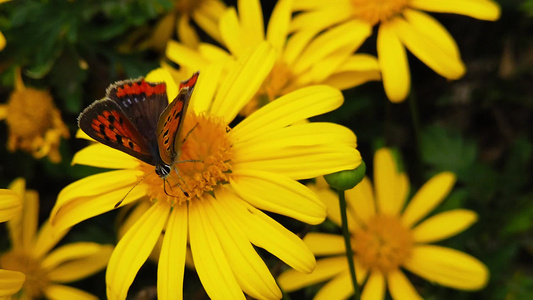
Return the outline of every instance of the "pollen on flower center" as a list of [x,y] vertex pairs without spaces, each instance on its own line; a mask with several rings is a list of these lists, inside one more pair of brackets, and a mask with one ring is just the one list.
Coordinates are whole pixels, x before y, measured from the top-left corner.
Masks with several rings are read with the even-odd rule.
[[408,4],[409,0],[351,0],[354,8],[354,13],[356,17],[361,19],[373,25],[381,21],[382,22],[386,21],[399,14],[403,11]]
[[291,91],[291,84],[294,78],[293,74],[289,68],[284,62],[278,61],[273,68],[252,100],[242,109],[241,114],[247,116],[263,106],[274,100],[280,96],[286,94]]
[[23,287],[24,291],[28,295],[30,299],[42,298],[44,289],[49,285],[47,278],[47,271],[41,267],[40,261],[26,254],[13,251],[6,253],[0,257],[0,268],[8,270],[22,272],[26,277]]
[[368,221],[366,228],[358,229],[353,236],[352,245],[355,255],[359,262],[368,268],[376,268],[385,273],[398,268],[401,265],[410,257],[413,243],[411,232],[403,226],[398,218],[393,216],[377,215],[372,219]]
[[[232,151],[231,144],[227,138],[227,128],[221,119],[207,115],[197,115],[193,112],[189,112],[183,124],[180,139],[186,139],[181,148],[181,154],[172,168],[170,175],[166,178],[166,182],[154,173],[150,174],[143,182],[148,185],[148,195],[152,200],[161,201],[168,201],[171,205],[180,204],[186,201],[193,201],[198,198],[204,193],[213,191],[216,186],[228,182],[231,175],[231,164]],[[153,166],[143,165],[144,172],[149,172],[153,171]],[[184,192],[188,194],[187,198]]]

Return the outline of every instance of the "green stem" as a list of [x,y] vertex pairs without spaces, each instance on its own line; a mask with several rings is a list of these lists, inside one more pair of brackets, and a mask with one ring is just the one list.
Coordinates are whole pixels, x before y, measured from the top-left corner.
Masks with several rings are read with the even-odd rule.
[[338,191],[340,207],[342,223],[342,230],[344,238],[346,251],[352,282],[354,289],[354,300],[360,300],[360,295],[359,288],[357,282],[353,257],[353,251],[351,247],[350,234],[348,228],[347,213],[346,206],[345,191]]

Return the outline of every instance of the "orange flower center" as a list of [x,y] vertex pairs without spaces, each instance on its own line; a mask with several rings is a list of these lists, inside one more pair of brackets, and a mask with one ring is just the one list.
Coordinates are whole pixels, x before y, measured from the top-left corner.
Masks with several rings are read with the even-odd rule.
[[354,13],[356,17],[365,21],[373,25],[377,24],[379,21],[384,22],[399,14],[408,6],[409,0],[351,0],[354,8]]
[[41,267],[40,261],[26,254],[13,251],[11,251],[4,254],[0,257],[0,268],[8,270],[22,272],[26,277],[24,284],[22,288],[29,297],[31,299],[42,298],[44,290],[49,284],[47,271]]
[[270,73],[253,99],[242,109],[241,114],[244,116],[248,116],[255,111],[265,105],[282,95],[286,94],[291,91],[291,84],[293,80],[293,76],[291,71],[285,63],[278,61],[274,66]]
[[357,260],[370,269],[378,268],[381,272],[386,273],[397,268],[401,265],[410,257],[412,249],[413,243],[411,232],[403,226],[398,218],[393,216],[377,215],[374,218],[370,219],[366,227],[356,231],[353,237],[352,246]]
[[189,15],[190,15],[202,4],[203,0],[179,0],[175,2],[175,7],[178,12],[182,14]]
[[201,115],[197,116],[194,112],[189,112],[184,122],[180,138],[185,140],[181,148],[181,154],[177,161],[172,167],[170,175],[164,180],[153,172],[153,167],[145,164],[141,167],[145,173],[152,172],[143,182],[148,185],[148,194],[151,200],[167,201],[172,205],[181,204],[185,201],[190,201],[196,198],[200,198],[206,192],[212,192],[217,185],[227,183],[231,175],[231,163],[232,151],[231,144],[227,138],[227,133],[229,129],[225,126],[223,121],[213,116]]

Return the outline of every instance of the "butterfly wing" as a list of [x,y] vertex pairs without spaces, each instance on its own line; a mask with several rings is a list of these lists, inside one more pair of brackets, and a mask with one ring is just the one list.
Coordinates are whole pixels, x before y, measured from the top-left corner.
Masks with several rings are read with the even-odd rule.
[[145,138],[140,134],[136,127],[130,120],[118,105],[117,103],[105,97],[104,99],[96,101],[82,112],[78,118],[78,125],[84,132],[92,138],[106,145],[118,150],[122,151],[139,159],[149,164],[154,165],[154,160],[147,142]]
[[161,114],[168,105],[168,100],[166,92],[166,87],[165,83],[151,83],[147,82],[142,78],[134,80],[127,80],[118,82],[110,86],[107,90],[107,97],[117,104],[138,130],[139,134],[145,138],[150,152],[154,157],[158,155],[156,130],[158,125],[158,121]]
[[157,139],[159,150],[159,154],[162,160],[168,165],[172,164],[177,156],[178,156],[182,141],[179,139],[182,126],[194,87],[196,83],[199,74],[197,71],[189,80],[183,81],[180,85],[180,90],[177,96],[160,115],[157,130]]

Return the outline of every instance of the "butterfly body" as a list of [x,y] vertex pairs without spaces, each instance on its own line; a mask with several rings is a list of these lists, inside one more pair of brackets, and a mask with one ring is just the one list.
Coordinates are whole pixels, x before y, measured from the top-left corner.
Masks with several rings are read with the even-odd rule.
[[195,73],[190,79],[181,83],[179,95],[169,104],[164,83],[154,83],[146,82],[143,78],[121,81],[111,85],[107,90],[104,98],[96,101],[84,110],[78,118],[78,125],[90,137],[106,145],[135,157],[155,167],[155,171],[161,178],[166,179],[180,155],[180,149],[183,142],[179,138],[183,122],[192,93],[199,74]]

